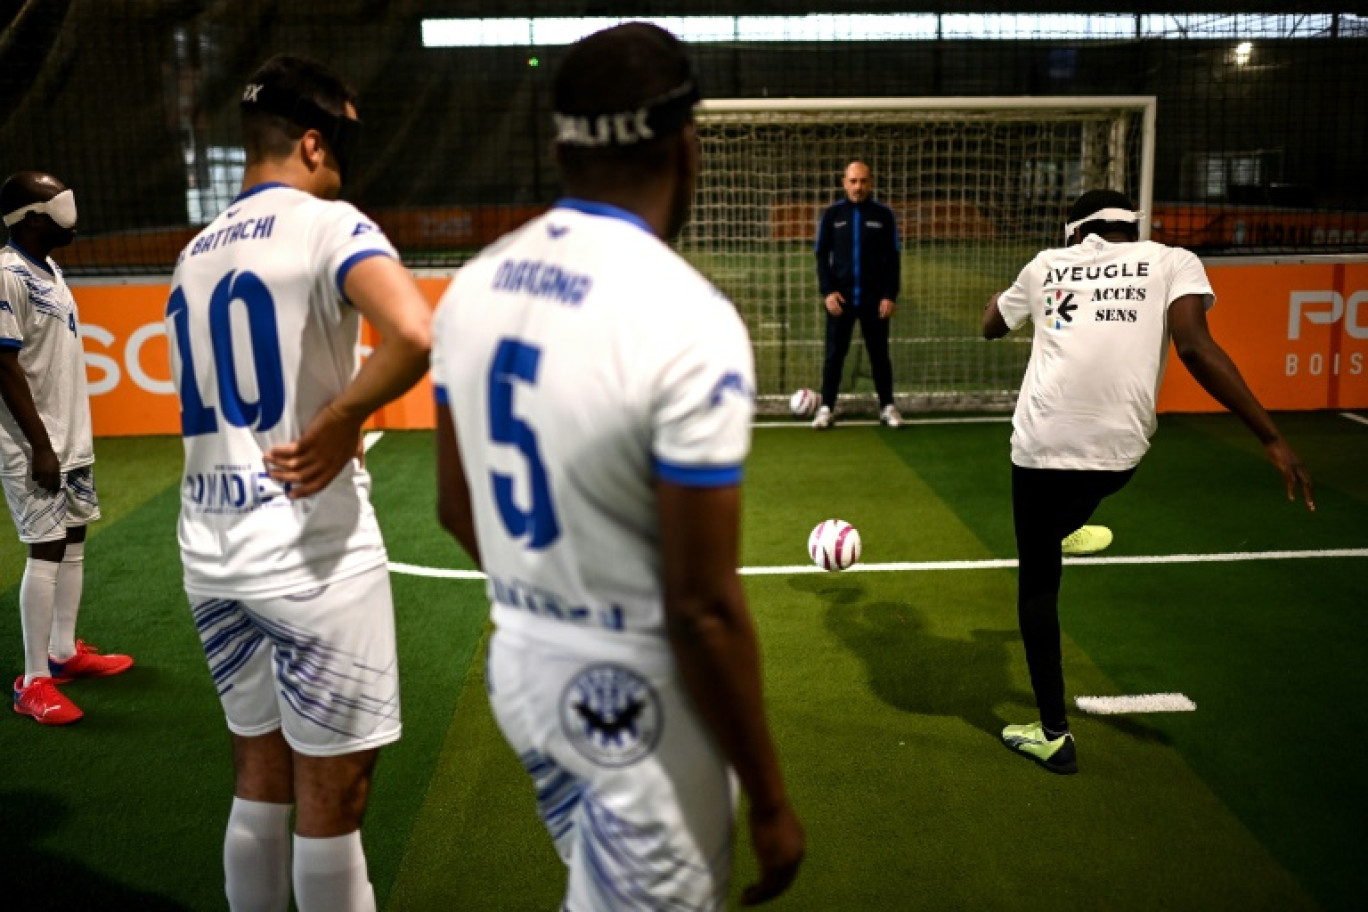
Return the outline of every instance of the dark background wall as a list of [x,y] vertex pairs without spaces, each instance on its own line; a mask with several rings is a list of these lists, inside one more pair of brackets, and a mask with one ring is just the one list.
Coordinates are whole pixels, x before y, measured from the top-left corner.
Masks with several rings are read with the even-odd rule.
[[[563,48],[422,48],[419,21],[428,16],[798,14],[814,5],[762,0],[687,3],[501,2],[258,0],[231,2],[128,0],[11,0],[0,5],[0,174],[31,167],[55,173],[77,189],[85,233],[108,237],[190,225],[186,193],[198,188],[211,216],[214,155],[237,144],[236,98],[248,73],[271,53],[284,50],[314,56],[338,69],[359,90],[365,130],[364,160],[349,196],[375,211],[440,206],[527,208],[554,200],[558,188],[548,160],[549,85]],[[1163,36],[1112,40],[931,40],[910,42],[698,45],[692,51],[708,97],[1064,95],[1156,95],[1159,101],[1155,200],[1234,206],[1253,204],[1356,213],[1368,210],[1368,21],[1355,6],[1193,3]],[[1315,38],[1256,40],[1250,63],[1236,66],[1230,56],[1241,35],[1239,13],[1277,13],[1294,25],[1299,14],[1339,10],[1333,26]],[[822,2],[821,12],[1098,11],[1086,4]],[[1213,154],[1258,160],[1258,179],[1211,198],[1199,171]],[[158,246],[127,258],[130,268],[164,268],[168,253]],[[1129,13],[1163,12],[1160,4],[1131,3]],[[1344,249],[1363,249],[1357,237]]]

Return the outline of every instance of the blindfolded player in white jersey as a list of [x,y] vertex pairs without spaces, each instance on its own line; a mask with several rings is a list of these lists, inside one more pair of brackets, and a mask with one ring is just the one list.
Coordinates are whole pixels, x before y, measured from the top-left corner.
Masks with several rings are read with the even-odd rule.
[[0,188],[0,211],[11,238],[0,251],[0,479],[15,526],[29,553],[19,594],[26,670],[14,684],[14,710],[45,725],[64,725],[80,719],[84,713],[55,685],[72,680],[118,674],[133,665],[128,655],[105,655],[74,636],[82,597],[86,526],[101,517],[93,472],[94,453],[84,357],[76,303],[50,253],[74,240],[78,214],[73,191],[51,175],[29,171],[10,176]]
[[564,909],[579,912],[657,908],[709,911],[723,906],[730,874],[735,775],[750,798],[749,830],[761,873],[745,900],[757,903],[783,892],[797,873],[805,839],[786,794],[763,708],[756,640],[737,572],[739,488],[753,410],[753,364],[745,328],[732,304],[665,244],[684,224],[698,174],[699,149],[690,114],[698,93],[680,42],[656,26],[633,23],[595,34],[570,49],[556,76],[557,161],[569,196],[465,266],[443,297],[434,326],[440,512],[444,523],[487,573],[494,623],[489,665],[491,703],[502,730],[534,780],[541,815],[569,872]]
[[1156,401],[1171,338],[1180,359],[1206,391],[1245,422],[1284,478],[1289,501],[1300,491],[1308,508],[1314,509],[1309,474],[1207,328],[1206,313],[1216,300],[1200,261],[1189,251],[1139,239],[1139,214],[1124,194],[1096,189],[1082,195],[1069,211],[1064,247],[1042,251],[1021,272],[1013,286],[989,300],[982,319],[984,338],[997,339],[1031,319],[1034,326],[1032,351],[1017,402],[1012,434],[1013,508],[1019,563],[1018,615],[1040,721],[1004,728],[1004,743],[1054,773],[1077,772],[1076,748],[1065,710],[1058,604],[1062,567],[1061,538],[1084,524],[1103,499],[1120,490],[1131,478],[1157,426]]
[[[269,60],[248,81],[241,102],[247,164],[241,194],[180,254],[166,315],[186,455],[179,534],[186,592],[234,741],[235,791],[223,852],[230,908],[286,910],[292,891],[300,912],[375,909],[359,832],[377,750],[401,734],[392,604],[384,545],[369,498],[370,479],[358,457],[362,421],[417,382],[427,367],[430,311],[387,239],[367,217],[338,198],[358,125],[350,91],[333,74],[312,61],[282,56]],[[359,364],[358,343],[362,315],[379,331],[382,340],[364,364]]]

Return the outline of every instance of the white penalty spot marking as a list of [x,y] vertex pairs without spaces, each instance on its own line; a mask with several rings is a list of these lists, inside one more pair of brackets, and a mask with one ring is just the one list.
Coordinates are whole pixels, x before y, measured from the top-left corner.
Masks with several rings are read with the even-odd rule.
[[384,431],[372,431],[364,434],[363,439],[363,451],[368,452],[377,444],[384,435]]
[[1152,694],[1105,696],[1078,696],[1075,701],[1078,708],[1085,713],[1105,715],[1166,712],[1189,712],[1197,710],[1196,704],[1182,693],[1156,693]]

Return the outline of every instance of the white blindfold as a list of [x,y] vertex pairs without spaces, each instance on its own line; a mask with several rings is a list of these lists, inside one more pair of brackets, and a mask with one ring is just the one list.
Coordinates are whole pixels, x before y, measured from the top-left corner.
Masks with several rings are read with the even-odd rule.
[[1144,216],[1143,212],[1117,208],[1104,208],[1077,220],[1066,224],[1064,240],[1068,244],[1077,228],[1086,223],[1095,221],[1137,223]]
[[73,190],[67,189],[57,194],[47,201],[29,204],[4,215],[3,221],[6,227],[12,226],[20,221],[30,212],[46,214],[60,227],[69,231],[77,225],[77,210]]

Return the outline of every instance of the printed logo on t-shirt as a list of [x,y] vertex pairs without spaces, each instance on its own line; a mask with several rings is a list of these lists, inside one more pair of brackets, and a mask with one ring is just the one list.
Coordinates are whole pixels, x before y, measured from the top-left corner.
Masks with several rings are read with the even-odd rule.
[[1064,329],[1066,324],[1071,324],[1073,320],[1073,314],[1079,306],[1073,302],[1074,295],[1071,291],[1067,293],[1057,290],[1046,295],[1044,314],[1047,320],[1056,314],[1053,323],[1053,328],[1060,330]]

